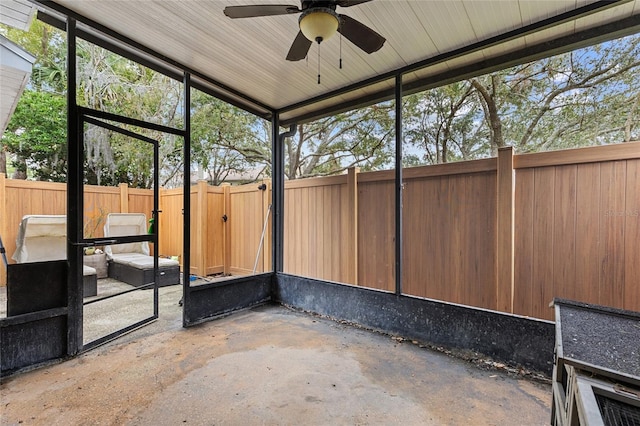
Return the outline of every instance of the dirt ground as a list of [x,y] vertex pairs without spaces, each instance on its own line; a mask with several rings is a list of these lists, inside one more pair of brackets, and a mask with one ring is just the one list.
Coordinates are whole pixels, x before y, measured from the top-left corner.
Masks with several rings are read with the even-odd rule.
[[0,387],[2,425],[297,425],[545,425],[550,421],[550,386],[507,375],[502,371],[484,370],[464,361],[406,342],[399,342],[387,336],[272,305],[235,314],[228,317],[187,329],[180,328],[179,318],[165,319],[71,360],[4,379]]

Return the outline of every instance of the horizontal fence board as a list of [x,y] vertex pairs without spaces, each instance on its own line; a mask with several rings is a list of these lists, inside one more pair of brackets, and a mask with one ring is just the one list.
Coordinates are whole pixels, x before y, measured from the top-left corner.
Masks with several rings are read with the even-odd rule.
[[334,176],[313,178],[301,179],[289,180],[285,182],[285,189],[306,188],[322,186],[341,185],[346,184],[347,180],[347,175],[340,175]]
[[595,163],[609,161],[635,159],[640,158],[640,142],[629,142],[617,144],[574,149],[560,150],[518,155],[514,156],[514,169],[555,166],[572,164]]
[[62,183],[48,182],[39,181],[38,180],[36,184],[35,181],[16,179],[6,179],[5,184],[7,188],[21,188],[31,190],[35,188],[44,190],[53,191],[66,191],[66,183]]

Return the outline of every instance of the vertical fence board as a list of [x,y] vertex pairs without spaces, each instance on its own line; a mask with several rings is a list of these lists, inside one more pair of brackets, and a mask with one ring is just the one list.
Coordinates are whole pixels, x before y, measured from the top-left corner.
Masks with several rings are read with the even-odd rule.
[[553,285],[554,280],[553,273],[553,258],[554,254],[553,247],[554,192],[555,184],[555,169],[551,167],[536,169],[534,177],[534,200],[533,271],[532,303],[531,310],[533,316],[540,318],[548,317],[550,310],[548,306],[555,295]]
[[576,218],[575,247],[576,251],[575,260],[575,284],[579,287],[575,288],[575,297],[586,303],[600,303],[599,296],[599,222],[604,219],[604,212],[600,205],[600,164],[582,164],[577,166],[576,187]]
[[[465,267],[466,259],[462,254],[461,247],[464,232],[462,218],[462,212],[464,208],[465,198],[465,188],[464,179],[460,176],[448,176],[447,179],[448,186],[447,191],[450,195],[448,217],[449,219],[448,224],[433,230],[441,241],[447,241],[447,251],[441,264],[444,270],[444,277],[443,284],[447,287],[446,295],[444,300],[449,301],[459,300],[464,304],[464,300],[461,288],[464,278],[463,274]],[[448,230],[448,237],[444,234],[443,230]]]
[[[467,278],[464,284],[469,304],[489,309],[498,309],[496,296],[497,280],[497,237],[498,233],[497,224],[497,176],[496,172],[473,174],[467,177],[467,196],[469,200],[465,209],[466,223],[465,227],[468,235],[463,244],[464,256],[468,258],[467,273]],[[511,286],[507,285],[505,298],[509,303],[508,311],[511,312]],[[513,264],[511,259],[511,269],[513,271]]]
[[290,193],[293,199],[293,209],[288,213],[292,215],[293,223],[293,232],[292,239],[284,242],[288,244],[292,245],[293,251],[292,255],[294,268],[293,269],[296,274],[304,274],[302,266],[303,259],[302,247],[304,240],[302,237],[303,225],[302,220],[303,222],[302,216],[300,213],[300,208],[303,196],[302,189],[296,189],[292,189]]
[[347,212],[345,220],[346,222],[346,232],[348,244],[347,255],[343,257],[348,260],[345,266],[347,273],[347,282],[358,285],[358,246],[357,242],[358,218],[358,188],[357,175],[359,172],[359,168],[352,168],[348,170],[347,190],[343,192],[343,197],[342,201],[344,206],[343,211]]
[[224,189],[221,187],[209,187],[207,189],[207,208],[206,216],[208,231],[206,236],[205,247],[206,251],[205,256],[206,275],[224,273],[224,223],[223,219],[224,211]]
[[576,185],[577,165],[572,165],[555,167],[554,186],[554,203],[553,234],[554,254],[553,258],[554,296],[570,299],[576,299],[576,276],[575,272],[576,258],[576,250],[575,246],[576,236]]
[[128,192],[128,212],[133,213],[144,213],[147,220],[151,219],[153,215],[153,193],[149,190],[128,188],[127,192]]
[[308,221],[309,225],[307,229],[305,229],[305,237],[308,242],[309,248],[308,277],[317,278],[322,270],[322,263],[318,261],[321,256],[317,255],[323,251],[322,234],[318,235],[318,229],[322,230],[322,210],[323,206],[321,202],[318,202],[318,188],[313,187],[313,190],[308,199]]
[[223,184],[223,214],[226,219],[223,224],[223,241],[224,239],[223,248],[224,255],[223,266],[223,271],[224,275],[229,275],[231,272],[231,230],[229,221],[230,209],[230,189],[231,189],[229,184]]
[[329,186],[330,195],[331,211],[330,210],[331,224],[331,236],[336,242],[333,250],[330,250],[330,270],[329,280],[339,282],[345,282],[340,275],[339,265],[340,261],[341,247],[345,240],[342,233],[341,235],[340,212],[340,186]]
[[507,312],[513,312],[514,270],[514,183],[513,156],[513,147],[499,148],[498,155],[497,186],[497,262],[496,309]]
[[514,305],[513,312],[525,316],[534,316],[532,303],[533,297],[533,270],[534,248],[534,217],[535,189],[534,183],[535,169],[516,170],[515,187],[514,216],[515,225],[514,230],[514,288],[513,295]]
[[640,160],[627,160],[626,202],[625,223],[626,227],[625,232],[625,256],[624,260],[625,270],[625,279],[624,300],[623,309],[640,311]]
[[296,224],[297,246],[299,257],[299,273],[308,274],[309,268],[309,264],[310,250],[311,250],[308,232],[309,227],[312,226],[309,215],[309,210],[310,188],[301,188],[296,190],[299,197],[299,202],[297,205],[297,211],[292,214],[296,214]]
[[123,213],[129,213],[129,197],[128,188],[129,190],[128,184],[124,183],[119,184],[120,192],[120,212]]
[[435,283],[439,282],[436,268],[427,262],[427,258],[435,256],[438,248],[438,243],[434,237],[429,231],[441,213],[434,202],[437,196],[436,186],[440,178],[430,178],[428,179],[411,179],[406,181],[403,198],[403,289],[405,293],[413,295],[424,295],[424,297],[440,297],[438,291],[435,287]]
[[395,227],[394,223],[395,207],[395,198],[394,185],[392,181],[382,181],[378,182],[358,182],[358,219],[358,269],[359,285],[367,287],[389,291],[395,290],[394,260],[395,253],[394,242]]
[[[263,203],[263,217],[267,217],[264,238],[262,245],[262,254],[263,272],[271,271],[273,270],[272,265],[271,240],[272,228],[272,212],[270,208],[272,200],[272,184],[270,180],[265,180],[263,181],[266,186],[266,190],[262,191]],[[264,221],[263,226],[264,228]]]
[[190,232],[190,244],[189,248],[190,252],[190,257],[189,274],[199,274],[197,259],[198,257],[198,244],[199,240],[198,235],[198,217],[197,212],[199,207],[197,186],[191,186],[189,190],[190,206],[191,213],[189,222]]
[[[322,187],[323,213],[323,240],[326,242],[330,242],[333,236],[332,217],[330,210],[327,210],[327,206],[330,206],[331,200],[331,187]],[[321,275],[317,278],[329,279],[330,275],[331,261],[331,244],[324,244],[322,256],[324,260]]]
[[[354,276],[350,263],[353,257],[352,242],[352,233],[350,215],[350,203],[348,198],[350,190],[349,185],[356,178],[348,174],[347,180],[345,185],[340,187],[340,191],[338,193],[340,209],[337,213],[340,221],[340,232],[342,236],[341,241],[341,252],[339,257],[337,266],[340,273],[340,280],[345,283],[355,285]],[[354,201],[358,200],[356,195]]]
[[624,244],[625,206],[625,191],[621,190],[624,186],[626,181],[626,162],[622,161],[602,163],[601,170],[601,193],[600,204],[604,210],[604,217],[600,224],[600,238],[602,242],[600,246],[600,295],[599,299],[602,304],[610,306],[624,306],[624,276],[625,272],[624,263]]
[[161,190],[160,201],[159,206],[162,211],[161,216],[159,233],[160,239],[159,243],[161,252],[168,256],[179,256],[179,260],[182,264],[183,254],[183,239],[184,233],[182,209],[183,209],[183,193],[182,189],[172,189],[170,190]]

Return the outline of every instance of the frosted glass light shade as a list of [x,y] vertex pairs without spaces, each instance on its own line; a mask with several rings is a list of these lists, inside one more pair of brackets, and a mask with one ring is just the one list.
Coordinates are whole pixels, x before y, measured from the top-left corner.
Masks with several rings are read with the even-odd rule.
[[319,9],[302,15],[299,22],[300,29],[306,38],[313,42],[316,41],[323,41],[328,39],[336,33],[339,24],[337,15],[331,9]]

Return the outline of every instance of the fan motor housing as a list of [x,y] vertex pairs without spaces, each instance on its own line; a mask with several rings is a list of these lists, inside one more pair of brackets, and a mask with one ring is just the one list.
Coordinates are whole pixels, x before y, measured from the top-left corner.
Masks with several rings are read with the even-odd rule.
[[325,8],[334,11],[336,10],[336,3],[333,1],[311,0],[302,0],[302,10],[305,11],[308,9]]

